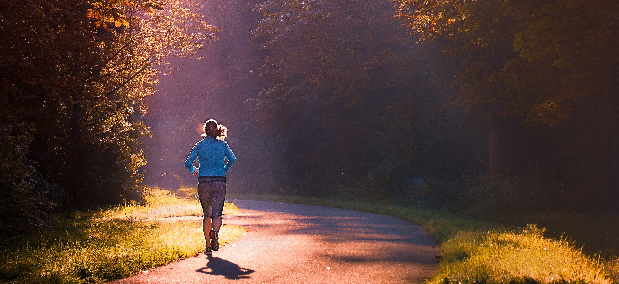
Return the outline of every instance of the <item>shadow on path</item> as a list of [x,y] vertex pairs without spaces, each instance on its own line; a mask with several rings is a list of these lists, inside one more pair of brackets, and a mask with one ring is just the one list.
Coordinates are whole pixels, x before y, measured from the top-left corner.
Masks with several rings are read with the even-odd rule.
[[228,279],[234,280],[250,278],[248,275],[256,271],[250,269],[242,268],[238,265],[232,262],[216,257],[208,256],[208,262],[206,266],[195,271],[202,273],[213,275],[220,275],[225,277]]

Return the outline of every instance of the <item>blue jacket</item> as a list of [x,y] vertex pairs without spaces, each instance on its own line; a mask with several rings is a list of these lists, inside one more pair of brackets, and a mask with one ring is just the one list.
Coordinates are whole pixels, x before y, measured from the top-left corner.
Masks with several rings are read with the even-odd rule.
[[207,136],[196,144],[193,148],[190,155],[185,162],[185,166],[192,174],[197,170],[193,165],[193,161],[198,157],[199,165],[199,176],[225,176],[225,174],[232,166],[237,159],[226,142]]

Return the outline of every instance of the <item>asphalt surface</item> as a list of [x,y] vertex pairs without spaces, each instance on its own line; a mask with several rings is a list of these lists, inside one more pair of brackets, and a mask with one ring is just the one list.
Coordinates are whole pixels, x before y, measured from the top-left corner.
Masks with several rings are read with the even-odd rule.
[[436,272],[436,257],[441,254],[429,234],[420,227],[401,219],[388,216],[317,206],[260,201],[236,200],[236,204],[242,209],[242,213],[224,216],[224,224],[240,225],[249,229],[248,233],[216,252],[209,258],[203,255],[176,262],[169,265],[142,272],[133,277],[116,281],[112,283],[302,283],[421,283]]

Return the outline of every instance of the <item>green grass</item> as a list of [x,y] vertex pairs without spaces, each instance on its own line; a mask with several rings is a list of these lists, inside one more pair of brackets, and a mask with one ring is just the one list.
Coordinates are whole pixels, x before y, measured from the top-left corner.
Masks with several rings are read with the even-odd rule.
[[[439,264],[439,272],[427,283],[619,283],[619,260],[615,257],[608,257],[604,260],[597,255],[585,253],[570,240],[565,237],[547,237],[543,230],[534,225],[519,226],[512,220],[503,220],[497,217],[484,220],[464,214],[455,214],[443,211],[408,207],[385,204],[292,196],[245,195],[237,194],[230,197],[242,199],[266,200],[309,204],[348,209],[394,216],[422,226],[431,233],[439,244],[443,255]],[[584,237],[588,234],[569,225],[570,216],[532,216],[531,219],[542,221],[548,224],[555,224],[554,230],[560,231],[562,227],[580,233],[586,241],[598,239],[599,235]],[[589,217],[579,215],[578,223],[584,226],[587,220],[596,219],[597,215]],[[550,222],[549,217],[557,223]],[[517,222],[523,222],[522,217]]]
[[[175,192],[165,190],[153,189],[149,190],[143,197],[145,201],[143,205],[134,203],[115,207],[101,213],[105,218],[138,220],[155,219],[183,216],[202,216],[202,211],[201,206],[197,198],[197,189],[193,188],[184,188]],[[224,214],[234,214],[239,212],[239,208],[235,205],[231,203],[227,203],[224,207]]]
[[555,240],[543,237],[543,231],[534,226],[529,226],[529,228],[517,231],[513,230],[497,230],[481,232],[461,231],[441,245],[444,255],[440,265],[440,272],[428,283],[549,283],[565,281],[571,283],[610,283],[608,276],[596,260],[585,255],[566,240]]
[[[548,230],[545,235],[555,238],[567,237],[573,241],[577,247],[582,247],[585,252],[589,254],[601,254],[606,257],[611,257],[619,252],[619,226],[617,214],[605,213],[548,213],[544,214],[533,214],[526,216],[525,220],[513,220],[510,222],[522,226],[526,226],[522,223],[533,223]],[[521,216],[516,219],[523,219]]]
[[[78,213],[70,217],[58,220],[52,228],[9,240],[2,244],[0,264],[0,281],[4,283],[101,283],[107,280],[127,277],[144,270],[196,255],[204,250],[204,239],[200,220],[182,221],[153,221],[153,219],[177,216],[198,215],[202,212],[196,212],[196,200],[181,198],[164,191],[153,191],[145,196],[146,203],[121,206],[97,212]],[[220,234],[220,243],[225,244],[231,242],[246,231],[243,227],[223,225]],[[239,209],[232,204],[226,204],[225,210],[229,214]]]

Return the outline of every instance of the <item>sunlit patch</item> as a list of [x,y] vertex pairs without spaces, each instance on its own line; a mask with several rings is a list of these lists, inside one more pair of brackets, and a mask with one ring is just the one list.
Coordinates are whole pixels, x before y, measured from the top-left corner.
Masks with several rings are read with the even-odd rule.
[[[223,141],[227,138],[228,134],[228,128],[225,126],[221,124],[217,124],[217,130],[219,131],[219,135],[216,138]],[[202,137],[206,137],[206,127],[205,123],[204,123],[200,125],[199,132],[200,132]]]
[[[177,208],[184,207],[191,202],[199,209],[199,203],[194,199],[179,198],[166,191],[152,190],[145,198],[147,203],[120,206],[95,213],[78,213],[71,219],[61,219],[46,231],[34,232],[3,252],[2,272],[13,277],[12,281],[18,283],[103,283],[109,279],[123,278],[139,272],[146,274],[150,268],[167,264],[174,261],[198,255],[204,248],[204,239],[201,222],[190,220],[153,221],[154,217],[162,217],[161,213],[167,210],[157,210],[171,206]],[[224,224],[220,231],[220,245],[226,245],[248,231],[242,227]],[[181,215],[187,212],[176,212]],[[157,213],[152,215],[146,212]]]
[[201,123],[196,126],[197,133],[198,132],[201,136],[205,137],[206,135],[204,128],[204,124],[202,123]]

